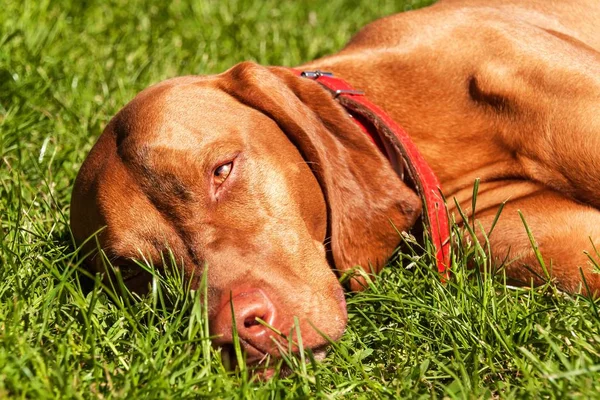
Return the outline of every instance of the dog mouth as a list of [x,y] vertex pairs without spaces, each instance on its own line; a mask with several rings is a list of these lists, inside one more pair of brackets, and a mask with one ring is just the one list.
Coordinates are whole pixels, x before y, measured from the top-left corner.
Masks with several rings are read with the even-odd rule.
[[[246,343],[255,350],[259,351],[261,355],[255,355],[249,358],[245,357],[244,349],[240,349],[242,361],[251,373],[254,378],[260,380],[269,380],[276,376],[280,378],[286,378],[294,373],[293,364],[302,362],[298,352],[286,353],[283,357],[279,354],[275,354],[260,350],[248,343]],[[230,371],[236,370],[239,366],[238,357],[235,350],[234,345],[229,344],[220,347],[221,357],[222,362],[226,369]],[[304,349],[305,353],[311,352],[313,360],[320,362],[326,358],[327,354],[328,345],[323,345],[313,348]],[[305,356],[305,362],[310,364],[311,358]]]

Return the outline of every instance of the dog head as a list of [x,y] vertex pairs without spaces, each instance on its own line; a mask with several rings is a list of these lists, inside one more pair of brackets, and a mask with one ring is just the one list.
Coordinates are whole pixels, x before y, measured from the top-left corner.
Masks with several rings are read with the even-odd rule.
[[[80,243],[104,226],[97,239],[114,265],[126,265],[143,255],[159,266],[164,251],[171,251],[195,286],[207,267],[209,316],[215,344],[226,348],[231,342],[234,322],[249,363],[257,362],[266,355],[278,355],[277,341],[287,344],[297,316],[305,348],[322,349],[327,343],[314,326],[335,341],[343,334],[346,318],[343,290],[335,274],[351,270],[357,265],[372,273],[381,269],[399,242],[398,232],[410,228],[421,213],[421,202],[414,192],[403,184],[385,158],[318,83],[298,77],[284,68],[266,68],[245,62],[220,75],[208,77],[183,77],[166,81],[143,91],[113,118],[83,164],[74,186],[71,209],[72,232]],[[147,282],[141,272],[125,282],[133,289],[142,291]],[[89,257],[90,269],[104,271],[100,257]],[[351,280],[351,289],[359,290],[363,283],[359,277]],[[277,335],[256,320],[260,318],[282,333]]]

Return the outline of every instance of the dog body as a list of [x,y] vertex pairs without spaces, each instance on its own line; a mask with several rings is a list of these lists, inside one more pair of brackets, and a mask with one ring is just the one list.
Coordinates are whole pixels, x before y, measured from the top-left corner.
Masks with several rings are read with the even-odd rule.
[[[302,68],[332,71],[359,88],[365,88],[369,98],[388,112],[410,135],[439,178],[451,212],[455,210],[454,197],[470,216],[474,180],[481,179],[475,210],[485,232],[489,232],[499,207],[507,202],[491,241],[493,254],[499,263],[506,259],[509,276],[525,284],[533,276],[521,267],[534,269],[540,277],[544,276],[517,211],[521,211],[532,230],[553,275],[566,290],[576,290],[581,281],[579,266],[589,272],[590,263],[583,250],[595,255],[593,245],[600,237],[598,187],[600,117],[596,112],[600,95],[600,37],[597,26],[600,21],[600,4],[590,1],[462,1],[450,0],[421,11],[395,15],[375,22],[365,28],[339,54],[307,64]],[[585,276],[592,288],[600,288],[600,275],[590,274]]]
[[[320,84],[297,76],[287,69],[243,63],[218,76],[173,78],[143,91],[112,120],[82,166],[73,192],[71,225],[79,243],[105,225],[98,239],[115,265],[126,266],[131,258],[149,257],[157,266],[169,248],[196,282],[207,264],[211,327],[218,345],[227,347],[231,342],[232,317],[229,302],[233,300],[236,326],[250,363],[277,352],[269,330],[254,321],[260,317],[285,334],[291,331],[298,316],[305,346],[320,350],[327,342],[311,328],[311,324],[336,340],[343,333],[346,317],[343,292],[331,267],[342,273],[358,265],[378,271],[400,241],[396,230],[409,230],[421,214],[420,200]],[[553,278],[566,290],[579,290],[584,275],[591,290],[600,290],[600,281],[583,251],[594,254],[592,243],[600,243],[600,155],[600,117],[596,111],[600,96],[600,5],[594,0],[562,1],[478,1],[444,0],[427,9],[386,17],[367,26],[339,53],[304,65],[298,69],[330,71],[360,89],[407,131],[438,176],[451,213],[457,216],[454,199],[481,222],[480,235],[491,230],[499,205],[507,203],[489,239],[497,265],[505,261],[508,274],[514,281],[539,283],[543,273],[517,210],[521,211],[535,237]],[[147,285],[147,277],[140,273],[127,282],[134,289]],[[476,210],[471,209],[473,182],[480,179]],[[92,270],[104,271],[100,256],[90,260]],[[360,279],[350,285],[359,290]]]

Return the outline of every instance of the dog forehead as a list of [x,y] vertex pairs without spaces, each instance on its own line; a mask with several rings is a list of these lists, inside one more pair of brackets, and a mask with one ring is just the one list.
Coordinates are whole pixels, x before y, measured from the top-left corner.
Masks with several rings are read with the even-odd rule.
[[115,117],[114,126],[117,145],[122,152],[127,148],[166,148],[182,150],[201,147],[209,143],[224,140],[230,141],[236,138],[243,140],[248,132],[255,132],[263,130],[268,126],[274,125],[270,119],[259,111],[241,103],[231,96],[211,84],[212,80],[207,78],[195,80],[187,76],[184,80],[173,79],[143,91]]

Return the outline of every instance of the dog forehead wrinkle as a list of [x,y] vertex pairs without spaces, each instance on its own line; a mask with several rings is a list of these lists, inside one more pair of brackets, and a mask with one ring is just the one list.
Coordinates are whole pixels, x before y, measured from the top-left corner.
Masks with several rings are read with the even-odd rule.
[[[182,227],[177,212],[181,205],[177,198],[162,190],[166,182],[174,182],[162,180],[151,170],[146,169],[149,156],[145,148],[141,146],[140,153],[144,155],[141,163],[122,163],[123,169],[114,168],[107,172],[116,185],[105,185],[101,187],[112,193],[99,194],[100,204],[109,219],[110,231],[118,232],[119,236],[113,238],[112,242],[120,243],[119,251],[132,253],[139,242],[147,243],[147,238],[152,236],[152,232],[159,232],[168,238],[167,242],[168,246],[181,250],[176,252],[197,265],[202,255],[196,251],[190,240],[189,232]],[[138,194],[133,197],[126,195],[129,191]],[[152,246],[148,246],[154,249],[154,254],[158,254],[158,250]],[[147,230],[146,234],[139,233],[142,229]],[[120,199],[115,204],[114,199]]]
[[193,85],[188,85],[181,87],[175,87],[164,96],[167,101],[167,105],[161,111],[168,116],[169,121],[177,120],[191,123],[195,126],[200,127],[204,126],[215,127],[220,127],[224,125],[236,126],[244,123],[245,119],[239,117],[244,110],[249,110],[250,108],[240,103],[234,98],[221,90],[207,86]]
[[[122,258],[141,259],[145,256],[149,260],[158,260],[162,251],[168,247],[177,248],[181,244],[173,236],[169,229],[162,220],[155,217],[153,213],[149,213],[144,207],[138,207],[142,204],[138,204],[125,210],[121,207],[117,213],[112,212],[107,216],[109,220],[109,228],[107,231],[107,240],[103,245],[104,249],[111,254]],[[129,226],[129,229],[120,229],[121,226]],[[131,225],[131,221],[136,222]]]
[[236,150],[241,151],[252,141],[252,132],[261,131],[264,127],[266,117],[257,111],[242,105],[229,98],[225,97],[223,102],[219,98],[211,100],[204,108],[202,100],[198,105],[192,101],[186,105],[165,110],[165,119],[158,133],[147,143],[150,148],[162,148],[182,151],[182,155],[185,151],[200,160],[205,159],[214,159],[221,152]]

